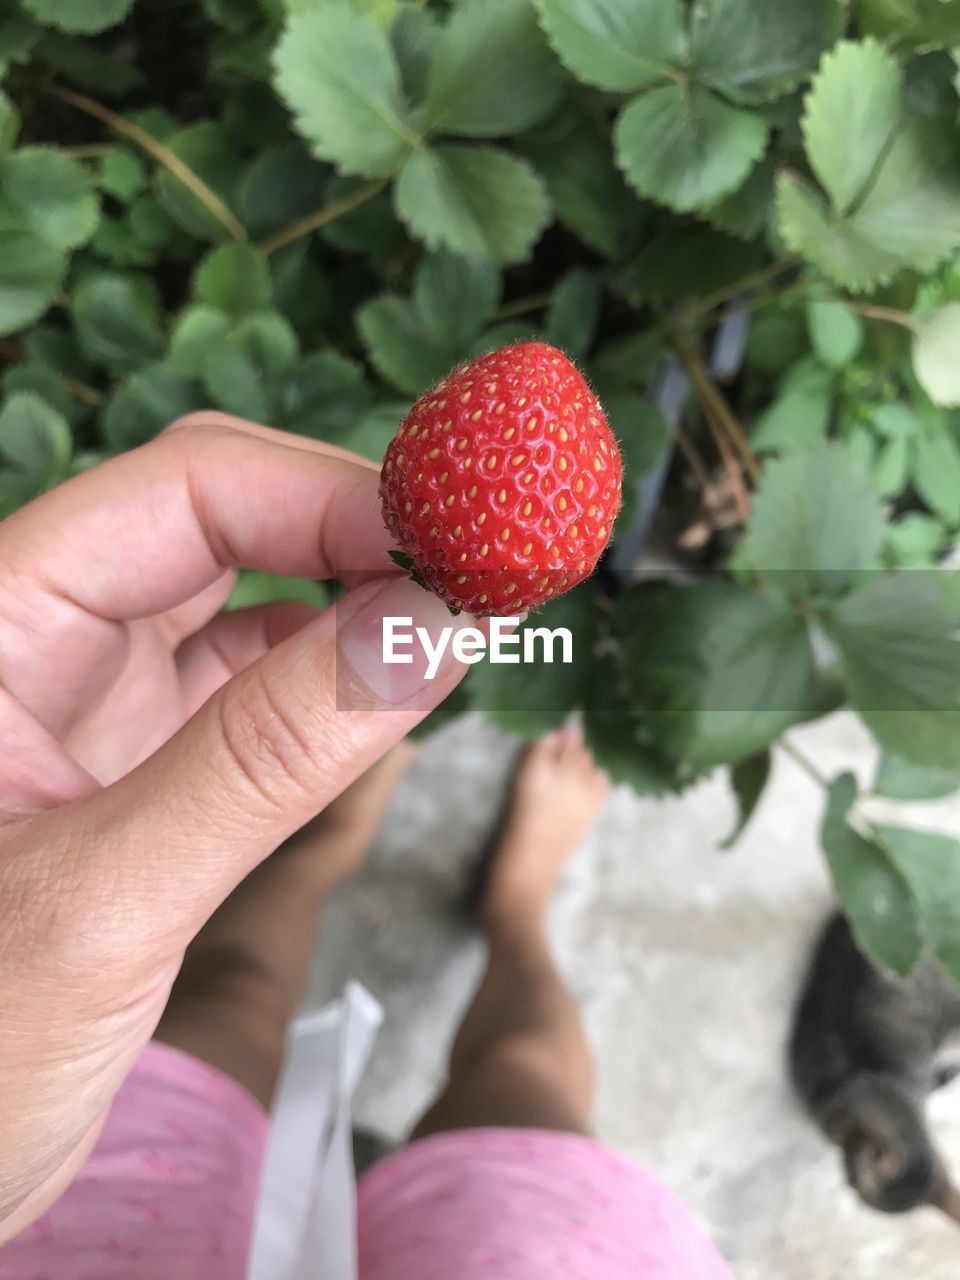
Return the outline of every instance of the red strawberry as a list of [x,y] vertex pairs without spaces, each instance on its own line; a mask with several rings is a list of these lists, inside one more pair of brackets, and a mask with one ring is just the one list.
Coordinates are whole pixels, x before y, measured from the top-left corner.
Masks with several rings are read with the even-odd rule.
[[591,574],[608,541],[621,501],[622,464],[616,442],[597,399],[575,367],[560,351],[542,342],[532,342],[500,349],[459,368],[416,402],[387,449],[380,487],[385,522],[428,586],[451,607],[463,608],[479,616],[515,613],[534,608],[574,587]]

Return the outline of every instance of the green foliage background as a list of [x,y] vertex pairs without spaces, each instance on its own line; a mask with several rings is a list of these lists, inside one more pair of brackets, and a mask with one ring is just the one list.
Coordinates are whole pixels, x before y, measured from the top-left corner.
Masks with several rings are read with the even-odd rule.
[[[212,405],[379,458],[411,399],[464,358],[521,337],[546,336],[581,362],[607,404],[632,480],[620,536],[660,492],[659,530],[674,529],[674,550],[707,544],[688,580],[642,580],[616,592],[595,580],[548,610],[552,624],[575,626],[580,658],[572,668],[479,667],[442,715],[475,706],[512,731],[537,734],[580,708],[592,749],[615,777],[654,795],[683,789],[716,765],[728,765],[745,824],[770,774],[770,750],[791,728],[849,702],[884,749],[873,792],[919,800],[960,789],[960,589],[943,564],[960,531],[960,0],[135,0],[0,0],[0,355],[0,516],[102,457],[140,445],[181,414]],[[862,942],[882,965],[902,974],[928,952],[959,978],[960,841],[869,823],[851,775],[830,781],[787,740],[786,746],[827,789],[822,841],[835,884]],[[247,574],[233,604],[293,593],[322,603],[323,587]],[[666,368],[684,371],[690,393],[679,422],[665,420],[654,392]]]

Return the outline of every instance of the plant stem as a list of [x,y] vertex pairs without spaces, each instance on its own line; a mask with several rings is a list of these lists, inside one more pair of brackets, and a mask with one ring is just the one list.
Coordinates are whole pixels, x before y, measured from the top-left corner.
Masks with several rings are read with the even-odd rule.
[[730,482],[731,488],[740,518],[745,522],[749,517],[751,508],[750,500],[740,467],[723,432],[716,425],[711,423],[711,427],[725,468]]
[[137,144],[183,183],[215,218],[226,228],[234,239],[241,241],[248,239],[246,229],[224,202],[195,172],[168,148],[145,130],[93,99],[60,86],[49,86],[45,91],[51,95],[100,121]]
[[281,230],[260,243],[258,247],[263,253],[269,255],[338,218],[369,201],[387,185],[387,179],[378,179],[356,189],[350,194],[328,204]]
[[101,392],[78,380],[64,376],[64,384],[71,395],[92,407],[99,407],[103,402],[105,397]]
[[898,325],[915,333],[919,331],[919,325],[908,313],[898,309],[875,304],[847,301],[843,303],[852,311],[862,316]]
[[548,292],[518,298],[505,304],[498,311],[495,318],[498,321],[525,314],[539,309],[549,304],[552,295]]
[[817,785],[826,790],[831,786],[830,781],[817,764],[789,739],[785,737],[778,741],[777,746],[799,766]]
[[[63,380],[66,388],[74,397],[91,406],[96,407],[103,403],[104,398],[103,394],[94,388],[78,380],[64,376]],[[12,342],[5,340],[0,340],[0,356],[12,363],[22,363],[24,358],[21,350]]]
[[675,334],[670,334],[670,341],[691,380],[695,394],[708,420],[712,417],[733,445],[750,475],[755,479],[760,473],[760,465],[751,450],[745,434],[724,396],[711,379],[698,355],[684,344]]
[[685,430],[678,426],[675,431],[675,436],[678,447],[685,456],[702,491],[706,491],[710,484],[710,477],[706,466],[695,445]]
[[742,277],[737,281],[714,292],[699,300],[693,309],[687,313],[687,318],[693,321],[700,319],[707,314],[742,293],[755,288],[775,278],[786,270],[796,265],[797,259],[793,257],[783,257]]
[[60,148],[62,154],[78,159],[101,156],[111,153],[116,149],[113,143],[90,143],[88,144]]

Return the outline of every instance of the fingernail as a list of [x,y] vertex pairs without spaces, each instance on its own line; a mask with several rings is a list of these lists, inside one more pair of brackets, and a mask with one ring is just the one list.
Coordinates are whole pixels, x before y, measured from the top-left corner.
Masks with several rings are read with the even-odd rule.
[[[338,699],[370,703],[363,696],[363,687],[384,706],[395,707],[419,700],[432,705],[438,700],[434,689],[447,686],[450,669],[464,667],[452,654],[452,639],[457,630],[477,625],[471,614],[453,615],[438,598],[406,578],[382,585],[350,612],[349,597],[338,630],[342,669],[338,673]],[[384,619],[395,619],[392,642]],[[408,658],[412,661],[386,661],[391,649],[394,657]]]

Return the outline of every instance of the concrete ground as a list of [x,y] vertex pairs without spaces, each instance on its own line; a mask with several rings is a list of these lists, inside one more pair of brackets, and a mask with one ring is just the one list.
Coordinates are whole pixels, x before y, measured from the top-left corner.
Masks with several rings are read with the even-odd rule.
[[[896,1220],[869,1213],[845,1187],[837,1158],[799,1112],[784,1076],[784,1045],[792,1005],[814,934],[828,909],[829,895],[816,833],[823,800],[815,783],[779,753],[772,783],[748,832],[732,852],[715,847],[732,826],[734,805],[721,774],[680,798],[654,802],[620,789],[611,798],[600,825],[573,866],[556,903],[553,922],[558,955],[582,1003],[599,1066],[598,1134],[609,1144],[646,1163],[683,1196],[711,1232],[740,1280],[956,1280],[960,1272],[960,1232],[932,1211]],[[357,1121],[395,1140],[404,1133],[442,1080],[444,1051],[481,963],[481,945],[457,914],[457,897],[502,796],[516,746],[470,716],[433,738],[397,795],[366,871],[330,908],[321,930],[312,1000],[332,995],[351,974],[365,983],[386,1005],[386,1023],[358,1102]],[[866,735],[850,716],[839,715],[792,735],[829,775],[850,767],[869,780],[874,756]],[[960,1171],[960,1089],[959,1084],[933,1100],[933,1124],[946,1154]],[[946,831],[960,832],[960,797],[934,804],[884,807],[884,815]]]

